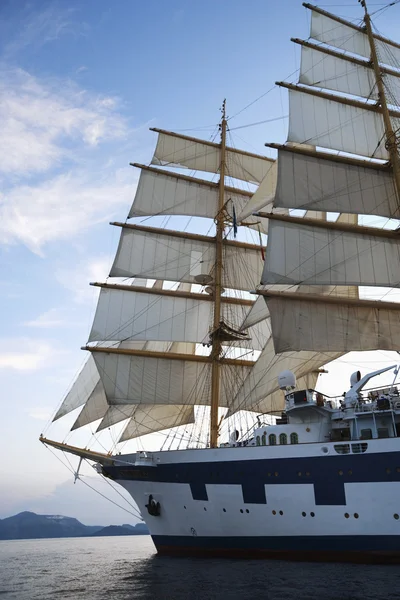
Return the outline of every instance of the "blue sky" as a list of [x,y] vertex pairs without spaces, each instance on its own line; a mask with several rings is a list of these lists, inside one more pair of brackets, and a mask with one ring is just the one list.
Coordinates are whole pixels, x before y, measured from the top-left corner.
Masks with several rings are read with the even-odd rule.
[[[107,224],[112,219],[124,220],[134,195],[138,175],[128,162],[149,162],[156,135],[148,131],[149,126],[178,130],[208,138],[218,121],[221,102],[226,96],[233,142],[244,149],[274,155],[264,147],[264,141],[285,141],[286,120],[235,130],[234,128],[287,114],[286,92],[273,87],[275,80],[295,81],[300,51],[289,41],[291,36],[307,38],[309,16],[299,0],[249,0],[172,2],[123,0],[111,3],[103,0],[17,2],[9,0],[0,6],[0,119],[3,138],[0,147],[0,368],[2,409],[0,447],[3,459],[0,466],[1,489],[0,518],[24,509],[69,514],[90,523],[126,522],[129,516],[91,497],[81,483],[73,487],[71,475],[36,440],[85,358],[80,348],[86,341],[98,294],[87,282],[106,278],[120,232]],[[395,37],[400,19],[400,5],[380,14],[375,23],[383,33]],[[322,6],[348,18],[362,17],[356,0],[325,0]],[[54,433],[63,439],[67,426],[58,425]],[[380,353],[378,367],[388,364],[388,354]],[[382,3],[374,2],[370,10],[378,10]],[[240,111],[262,95],[260,100]]]

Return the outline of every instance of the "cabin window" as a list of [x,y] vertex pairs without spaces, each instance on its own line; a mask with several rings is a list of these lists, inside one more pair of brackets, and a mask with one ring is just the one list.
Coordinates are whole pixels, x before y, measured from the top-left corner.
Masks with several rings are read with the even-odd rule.
[[334,429],[331,432],[331,441],[335,442],[342,441],[347,441],[351,439],[350,433],[350,429],[347,427],[348,428]]
[[388,438],[389,436],[389,432],[388,428],[377,428],[378,438]]
[[361,429],[360,435],[360,439],[364,440],[367,439],[372,439],[372,430],[370,429]]
[[276,435],[274,434],[270,434],[269,437],[269,445],[276,445]]
[[266,432],[264,432],[261,437],[261,443],[264,447],[266,444],[266,440],[267,436]]
[[285,433],[281,433],[279,436],[279,444],[282,445],[286,445],[287,443],[287,435]]
[[298,444],[299,440],[298,439],[298,434],[295,432],[294,432],[290,434],[290,443],[293,444]]

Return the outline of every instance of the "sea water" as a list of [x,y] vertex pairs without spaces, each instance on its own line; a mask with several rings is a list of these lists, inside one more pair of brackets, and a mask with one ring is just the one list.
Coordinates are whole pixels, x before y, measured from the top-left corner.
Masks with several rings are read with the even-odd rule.
[[377,600],[400,599],[400,566],[384,566],[308,563],[263,560],[251,561],[242,560],[159,557],[149,536],[79,538],[0,541],[0,600],[137,600],[248,600]]

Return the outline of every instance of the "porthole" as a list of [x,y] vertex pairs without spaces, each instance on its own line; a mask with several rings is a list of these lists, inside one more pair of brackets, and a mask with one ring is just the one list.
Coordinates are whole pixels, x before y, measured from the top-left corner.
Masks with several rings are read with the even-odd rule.
[[348,474],[351,475],[352,475],[352,470],[348,470]]
[[243,509],[240,509],[240,512],[243,513]]
[[274,473],[275,477],[278,477],[279,474],[280,473],[276,472]]
[[272,510],[272,514],[275,515],[276,515],[276,511],[274,510]]
[[350,513],[345,513],[344,515],[346,519],[348,519],[350,515],[348,514]]
[[226,512],[226,510],[227,509],[223,508],[223,512]]
[[302,476],[302,472],[299,471],[298,474],[299,478],[300,477]]
[[394,519],[399,520],[399,514],[396,513],[392,516],[394,516]]
[[399,474],[400,472],[400,468],[399,466],[396,470]]
[[341,470],[339,470],[338,473],[341,477],[343,475],[343,471]]
[[283,514],[283,511],[281,510],[280,509],[279,513],[282,517]]
[[387,468],[386,471],[387,474],[390,474],[391,473],[391,469],[389,468]]
[[246,513],[249,513],[249,509],[246,509]]
[[271,475],[270,471],[267,475],[268,475],[269,478]]
[[322,448],[321,446],[321,451],[325,454],[327,454],[329,451],[328,447],[324,446]]
[[303,511],[302,514],[303,517],[306,517],[306,512]]
[[358,513],[354,513],[354,518],[358,519],[359,517]]
[[310,476],[310,472],[306,472],[306,476],[309,477]]
[[314,512],[310,512],[310,516],[313,517],[315,517],[315,513]]

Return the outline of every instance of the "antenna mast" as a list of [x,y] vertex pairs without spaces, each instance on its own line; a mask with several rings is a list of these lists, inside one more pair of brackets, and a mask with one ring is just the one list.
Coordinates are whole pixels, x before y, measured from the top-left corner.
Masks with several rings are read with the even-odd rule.
[[365,11],[364,20],[366,31],[369,41],[371,53],[371,60],[375,75],[380,105],[381,105],[386,137],[386,147],[389,153],[390,161],[392,165],[398,204],[400,205],[400,158],[398,152],[398,148],[396,134],[393,130],[386,98],[382,74],[379,64],[375,41],[373,34],[370,16],[367,9],[366,0],[358,0]]
[[221,319],[221,299],[222,285],[223,251],[224,217],[224,203],[226,156],[226,131],[227,127],[226,112],[226,100],[224,99],[222,106],[222,117],[220,127],[221,134],[220,157],[220,169],[218,211],[216,218],[216,254],[214,280],[214,313],[211,356],[212,362],[211,395],[210,436],[210,448],[216,448],[218,443],[219,425],[218,413],[220,393],[220,359],[222,346],[219,331]]

